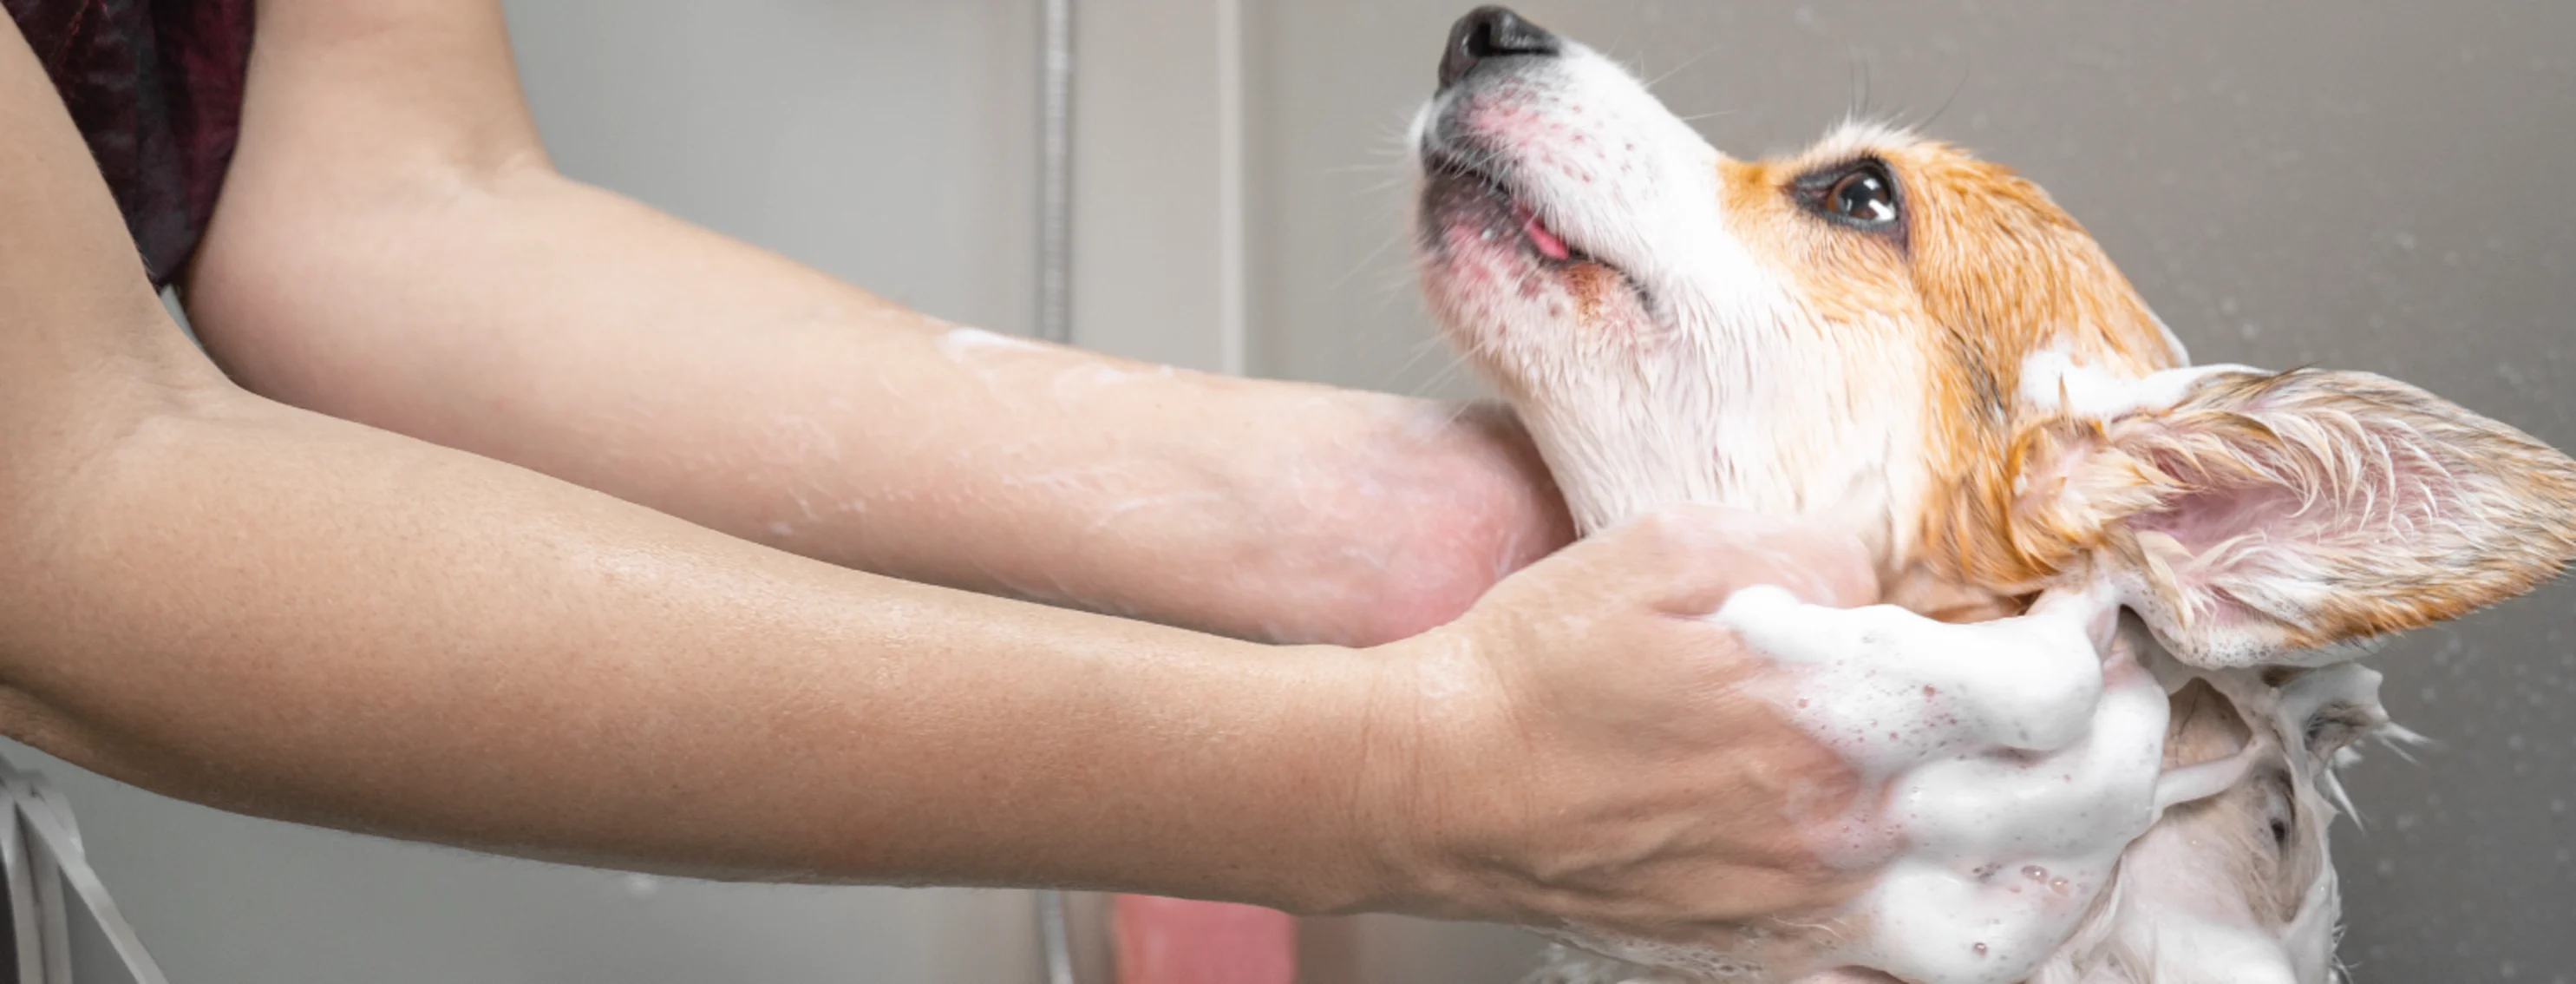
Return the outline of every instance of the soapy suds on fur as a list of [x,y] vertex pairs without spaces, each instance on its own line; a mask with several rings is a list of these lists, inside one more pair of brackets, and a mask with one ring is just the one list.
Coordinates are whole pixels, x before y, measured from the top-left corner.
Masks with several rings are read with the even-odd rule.
[[[2025,980],[2089,912],[2127,845],[2152,825],[2167,716],[2166,693],[2125,647],[2111,645],[2117,605],[2102,589],[2051,596],[2022,617],[1971,625],[1943,625],[1891,607],[1839,610],[1802,604],[1776,588],[1751,588],[1734,595],[1716,616],[1754,650],[1791,669],[1794,687],[1773,700],[1811,735],[1854,765],[1885,797],[1848,826],[1852,842],[1817,846],[1822,857],[1861,859],[1888,842],[1904,844],[1877,885],[1854,905],[1846,921],[1869,929],[1832,953],[1829,965],[1869,966],[1911,980],[1996,984]],[[2097,663],[2096,646],[2113,654]]]

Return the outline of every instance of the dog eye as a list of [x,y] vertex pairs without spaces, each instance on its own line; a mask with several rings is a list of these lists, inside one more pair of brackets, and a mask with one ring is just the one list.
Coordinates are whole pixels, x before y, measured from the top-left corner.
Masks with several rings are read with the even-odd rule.
[[1824,196],[1823,205],[1829,211],[1866,227],[1878,227],[1893,223],[1899,216],[1894,185],[1883,169],[1875,165],[1864,165],[1844,175],[1832,184]]
[[1902,207],[1898,185],[1885,165],[1876,159],[1864,159],[1810,172],[1796,179],[1789,188],[1793,197],[1806,210],[1834,223],[1874,233],[1892,234],[1902,241]]

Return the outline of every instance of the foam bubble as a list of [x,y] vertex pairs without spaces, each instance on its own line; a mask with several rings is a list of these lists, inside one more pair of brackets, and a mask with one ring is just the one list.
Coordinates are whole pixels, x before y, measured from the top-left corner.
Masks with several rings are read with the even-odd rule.
[[1890,608],[1841,610],[1805,605],[1776,587],[1739,591],[1714,618],[1791,671],[1792,686],[1772,698],[1807,732],[1845,758],[1889,795],[1851,823],[1863,832],[1817,848],[1835,861],[1858,843],[1903,843],[1902,851],[1842,921],[1862,929],[1827,956],[1826,965],[1864,967],[1929,984],[2006,984],[2027,979],[2073,931],[2109,883],[2122,851],[2153,824],[2168,706],[2164,687],[2109,638],[2118,612],[2114,593],[2101,587],[2050,596],[2025,617],[1954,626]]

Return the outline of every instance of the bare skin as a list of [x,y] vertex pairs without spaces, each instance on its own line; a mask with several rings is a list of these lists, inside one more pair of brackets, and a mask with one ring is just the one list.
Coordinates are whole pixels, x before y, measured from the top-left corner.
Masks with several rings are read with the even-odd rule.
[[[1778,705],[1760,694],[1778,671],[1705,617],[1741,587],[1773,583],[1822,604],[1849,607],[1875,600],[1879,590],[1859,542],[1719,507],[1688,506],[1655,513],[1607,530],[1506,580],[1456,624],[1385,649],[1405,653],[1413,711],[1438,752],[1389,792],[1435,834],[1442,877],[1410,910],[1555,928],[1566,923],[1646,940],[1732,945],[1748,927],[1776,934],[1787,925],[1817,922],[1875,876],[1861,867],[1837,870],[1818,861],[1810,846],[1828,842],[1863,790],[1847,764],[1781,721]],[[1566,659],[1585,650],[1617,654],[1613,660]]]
[[280,401],[500,459],[803,555],[906,579],[1072,605],[1264,640],[1366,644],[1409,635],[1452,618],[1498,577],[1570,541],[1571,528],[1535,454],[1508,415],[1328,388],[1176,372],[1054,347],[941,344],[947,326],[796,264],[555,173],[516,86],[497,4],[290,0],[262,5],[242,146],[186,293],[193,322],[216,359],[246,387]]
[[[1446,621],[1504,572],[1564,540],[1562,517],[1508,428],[1456,426],[1385,398],[1158,373],[1063,350],[960,350],[911,315],[788,263],[550,174],[525,127],[491,5],[276,0],[265,5],[245,149],[189,292],[210,345],[246,390],[188,344],[156,303],[87,151],[14,28],[0,47],[0,541],[0,732],[133,784],[236,811],[531,856],[725,878],[1081,887],[1249,902],[1301,912],[1387,910],[1688,935],[1688,927],[1818,909],[1867,876],[1817,865],[1787,803],[1850,787],[1844,767],[1739,688],[1765,668],[1701,615],[1737,585],[1780,582],[1841,605],[1877,595],[1858,545],[1687,509],[1596,537],[1516,575],[1455,623],[1371,649],[1271,646],[896,580],[1028,593],[1240,634],[1382,640]],[[1136,377],[1040,406],[1011,398],[1104,366]],[[1007,480],[1107,461],[1120,467],[1037,490]],[[1283,449],[1246,439],[1296,421]]]

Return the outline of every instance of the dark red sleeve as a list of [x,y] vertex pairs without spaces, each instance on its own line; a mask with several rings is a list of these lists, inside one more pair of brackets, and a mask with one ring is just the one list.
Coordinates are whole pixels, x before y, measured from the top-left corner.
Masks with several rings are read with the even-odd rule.
[[252,0],[1,0],[52,79],[107,179],[155,285],[165,284],[182,271],[209,221],[237,140],[251,40]]

